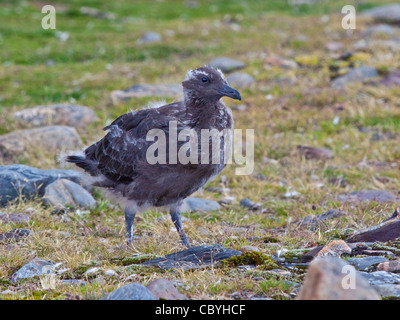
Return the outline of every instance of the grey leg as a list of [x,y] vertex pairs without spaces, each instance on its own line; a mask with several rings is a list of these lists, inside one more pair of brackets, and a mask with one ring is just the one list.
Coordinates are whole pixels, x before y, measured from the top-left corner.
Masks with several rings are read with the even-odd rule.
[[185,245],[187,248],[191,247],[186,236],[185,232],[183,228],[180,211],[179,210],[178,208],[171,208],[170,212],[171,218],[177,230],[181,240],[181,243]]
[[133,243],[134,239],[133,234],[133,223],[136,213],[136,212],[131,209],[125,208],[125,215],[126,229],[127,243],[128,245]]

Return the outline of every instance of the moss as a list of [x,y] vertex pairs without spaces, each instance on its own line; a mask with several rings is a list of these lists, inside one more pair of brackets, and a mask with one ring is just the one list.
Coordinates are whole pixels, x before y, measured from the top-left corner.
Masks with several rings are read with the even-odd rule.
[[257,252],[251,251],[253,252],[245,252],[241,255],[231,257],[222,261],[221,263],[223,267],[236,267],[242,265],[254,265],[261,266],[265,270],[270,270],[274,269],[279,268],[278,264],[269,256],[265,254]]

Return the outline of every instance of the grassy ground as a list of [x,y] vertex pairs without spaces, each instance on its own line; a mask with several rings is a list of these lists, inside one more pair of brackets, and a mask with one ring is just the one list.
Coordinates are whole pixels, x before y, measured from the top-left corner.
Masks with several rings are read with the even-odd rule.
[[[153,99],[144,98],[113,104],[110,99],[110,91],[124,89],[139,83],[180,83],[187,70],[206,64],[214,57],[226,56],[243,61],[248,65],[243,71],[256,77],[256,86],[242,91],[243,102],[248,107],[246,111],[234,111],[236,128],[253,128],[256,135],[255,157],[256,165],[254,174],[249,176],[234,176],[234,166],[226,167],[227,184],[237,201],[216,213],[184,213],[186,233],[194,245],[220,243],[227,247],[238,249],[245,245],[257,246],[264,254],[275,254],[278,249],[305,248],[339,238],[346,229],[358,229],[384,220],[394,209],[391,205],[374,203],[354,205],[343,204],[335,200],[337,194],[356,190],[383,189],[397,193],[400,188],[398,129],[400,124],[399,89],[355,84],[341,93],[329,87],[331,54],[324,48],[327,41],[342,41],[351,52],[351,44],[359,39],[368,22],[358,18],[357,29],[350,36],[341,27],[341,8],[350,1],[325,1],[315,5],[289,6],[286,1],[274,0],[224,1],[86,1],[84,5],[115,13],[115,20],[93,18],[80,13],[81,0],[51,2],[57,9],[57,30],[42,30],[41,25],[41,7],[47,3],[39,1],[0,1],[0,134],[20,129],[11,117],[14,112],[29,107],[61,102],[70,102],[93,107],[101,121],[78,131],[86,145],[101,137],[103,124],[130,109],[139,108]],[[157,277],[180,281],[179,290],[192,299],[229,299],[236,296],[247,298],[255,295],[277,299],[290,299],[293,290],[285,281],[301,282],[302,275],[293,273],[287,278],[271,273],[263,264],[251,270],[228,267],[186,272],[175,271],[162,273],[154,270],[124,265],[124,261],[135,254],[157,256],[183,249],[178,243],[178,237],[169,219],[157,220],[163,213],[152,210],[138,217],[135,233],[140,236],[133,248],[124,247],[124,220],[122,211],[111,206],[100,194],[95,194],[101,206],[80,216],[73,211],[61,216],[53,214],[38,201],[24,202],[1,209],[6,212],[28,212],[31,219],[28,227],[34,234],[18,244],[4,244],[0,246],[0,291],[11,288],[15,293],[0,298],[15,299],[96,299],[123,284],[134,281],[145,284]],[[59,285],[56,289],[44,290],[37,278],[12,284],[8,280],[11,275],[34,257],[63,263],[70,270],[61,277],[81,278],[83,271],[92,266],[97,266],[102,270],[115,269],[119,276],[91,278],[84,287]],[[295,220],[309,215],[322,213],[330,209],[341,209],[350,213],[346,218],[312,231],[298,225]],[[400,54],[377,49],[364,55],[361,62],[375,67],[382,72],[400,67]],[[298,144],[328,148],[334,151],[334,158],[326,161],[304,160],[295,149]],[[308,62],[301,68],[290,70],[266,66],[265,57],[270,54]],[[39,154],[21,156],[18,162],[41,168],[57,168],[56,155],[44,159]],[[146,31],[159,32],[163,37],[162,41],[152,44],[138,44],[137,39]],[[251,212],[240,207],[238,202],[245,197],[262,204],[262,210]],[[398,138],[371,142],[372,134],[390,134]],[[204,191],[200,197],[218,200],[224,196]],[[386,2],[366,0],[357,10]],[[294,198],[285,198],[284,194],[293,189],[300,194]],[[336,177],[347,181],[345,186],[332,182]],[[10,224],[0,224],[0,232],[9,231]],[[59,40],[66,31],[69,37],[65,42]],[[221,186],[217,178],[209,186]],[[241,27],[232,31],[232,21]],[[336,124],[332,123],[335,116],[341,120]],[[257,179],[255,175],[264,175],[266,179]],[[264,240],[253,241],[254,236]]]

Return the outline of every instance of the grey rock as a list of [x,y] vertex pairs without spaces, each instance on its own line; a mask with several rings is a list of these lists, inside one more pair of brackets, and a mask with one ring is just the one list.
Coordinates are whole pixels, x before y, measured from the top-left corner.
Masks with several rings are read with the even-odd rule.
[[381,84],[388,87],[395,86],[400,86],[400,71],[396,71],[398,72],[392,72],[387,75],[379,81],[379,84]]
[[110,20],[115,19],[115,14],[110,12],[104,12],[94,8],[84,6],[79,9],[81,14],[96,18],[103,19],[108,19]]
[[30,219],[29,216],[26,215],[21,213],[10,213],[8,214],[0,212],[0,221],[4,223],[28,223]]
[[79,148],[81,144],[80,138],[75,128],[64,126],[46,126],[48,127],[43,127],[16,131],[0,136],[0,160],[11,160],[27,151],[40,150],[47,152],[59,153],[61,151]]
[[31,199],[36,196],[43,196],[47,185],[58,179],[67,179],[79,183],[80,181],[80,173],[73,170],[60,170],[56,169],[44,170],[18,164],[6,166],[0,166],[0,205],[5,206],[10,201],[21,198],[20,196],[27,199]]
[[334,157],[334,155],[333,151],[325,148],[319,148],[315,147],[298,145],[296,150],[298,150],[300,155],[305,157],[307,159],[325,160],[330,159]]
[[376,266],[380,263],[388,261],[389,260],[385,258],[380,256],[371,256],[371,257],[351,258],[347,260],[350,264],[354,266],[359,270],[364,271],[368,271],[375,266]]
[[242,72],[235,72],[227,77],[227,82],[234,87],[241,88],[243,88],[242,89],[251,87],[255,82],[255,78],[252,76],[246,73]]
[[400,4],[386,4],[388,5],[384,5],[373,8],[362,12],[362,15],[365,16],[372,18],[378,21],[381,21],[389,23],[400,23]]
[[219,210],[221,207],[218,202],[211,200],[204,199],[193,197],[189,197],[185,199],[184,208],[182,211],[208,211]]
[[255,204],[255,203],[247,198],[243,198],[240,202],[240,204],[242,207],[249,208],[253,208]]
[[331,83],[332,87],[336,89],[342,89],[346,87],[346,86],[356,82],[361,82],[367,79],[373,78],[378,76],[378,73],[376,69],[372,67],[366,66],[363,66],[353,69],[346,74],[342,76],[335,78]]
[[164,97],[179,98],[183,96],[182,90],[182,86],[178,84],[138,84],[140,85],[135,85],[127,89],[123,90],[115,90],[111,93],[111,97],[114,102],[122,100],[127,100],[132,98],[151,97]]
[[185,250],[170,254],[163,257],[145,261],[140,265],[151,266],[157,266],[163,269],[174,269],[176,268],[185,270],[194,269],[198,269],[218,265],[223,260],[236,255],[241,255],[241,252],[236,250],[226,248],[221,245],[206,245],[189,248]]
[[141,43],[151,43],[158,42],[162,40],[162,36],[158,33],[154,32],[146,32],[142,37],[138,39],[138,42]]
[[364,190],[362,191],[357,191],[346,194],[342,194],[338,196],[337,200],[344,202],[368,202],[372,201],[384,203],[387,202],[393,202],[398,200],[398,198],[393,194],[389,192],[382,190]]
[[84,106],[65,104],[53,104],[55,105],[39,106],[22,110],[15,112],[13,116],[16,121],[23,125],[30,127],[35,127],[53,125],[64,125],[74,127],[83,127],[94,122],[100,120],[93,110]]
[[13,274],[11,278],[11,282],[15,282],[21,280],[21,279],[30,278],[37,276],[49,274],[54,274],[54,269],[60,264],[56,264],[50,261],[45,260],[37,258],[22,266],[18,271]]
[[28,236],[31,234],[31,231],[27,229],[23,228],[16,228],[4,233],[0,233],[0,242],[18,241],[19,240]]
[[245,67],[245,64],[243,62],[235,60],[225,57],[218,57],[214,59],[208,64],[212,67],[220,69],[223,72],[230,72],[235,70],[240,69]]
[[68,207],[66,206],[88,208],[93,208],[96,206],[96,202],[92,195],[86,190],[78,184],[70,180],[66,179],[58,179],[50,184],[45,188],[45,192],[43,198],[45,202],[56,208],[61,209]]
[[394,273],[383,271],[369,272],[371,273],[362,272],[363,276],[376,291],[383,297],[388,298],[400,298],[400,275]]
[[342,50],[344,47],[343,43],[342,42],[330,41],[325,46],[325,48],[329,51],[334,52]]
[[368,37],[375,34],[383,34],[391,36],[392,35],[395,33],[395,28],[387,24],[377,24],[379,25],[374,25],[368,28],[360,34],[364,37]]
[[187,298],[185,295],[180,293],[175,287],[171,281],[165,279],[159,278],[157,279],[152,281],[145,287],[150,290],[154,296],[158,299],[169,300],[186,300]]
[[101,299],[104,300],[157,300],[151,292],[147,288],[140,284],[136,283],[132,283],[123,286],[113,291]]

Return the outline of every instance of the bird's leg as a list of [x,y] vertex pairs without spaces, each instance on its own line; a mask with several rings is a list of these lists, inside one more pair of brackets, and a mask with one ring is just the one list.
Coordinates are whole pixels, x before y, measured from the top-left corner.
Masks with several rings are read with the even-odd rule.
[[191,247],[186,236],[185,232],[183,228],[180,211],[179,210],[178,208],[171,208],[170,211],[171,218],[176,228],[181,240],[181,243],[185,245],[187,248]]
[[126,229],[127,243],[128,245],[132,244],[134,240],[133,233],[133,223],[136,213],[134,210],[127,208],[125,208],[125,215]]

